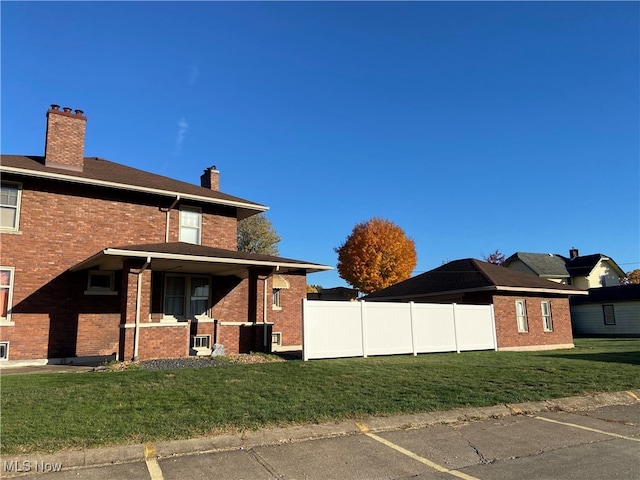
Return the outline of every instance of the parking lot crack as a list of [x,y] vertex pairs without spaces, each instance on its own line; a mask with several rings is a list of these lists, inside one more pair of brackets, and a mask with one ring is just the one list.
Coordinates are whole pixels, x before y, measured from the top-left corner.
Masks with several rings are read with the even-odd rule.
[[270,478],[278,479],[282,479],[285,477],[280,474],[262,457],[253,449],[250,449],[246,452],[252,457],[262,466],[267,470],[272,477]]
[[469,439],[464,436],[460,430],[458,430],[459,435],[466,441],[468,445],[475,453],[479,459],[479,463],[482,464],[489,464],[494,463],[496,459],[487,459],[478,448]]

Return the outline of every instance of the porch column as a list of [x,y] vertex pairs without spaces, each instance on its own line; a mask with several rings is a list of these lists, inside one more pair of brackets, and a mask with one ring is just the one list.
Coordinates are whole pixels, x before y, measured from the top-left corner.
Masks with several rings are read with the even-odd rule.
[[[266,281],[266,277],[272,275],[273,269],[265,268],[250,268],[248,272],[248,312],[247,321],[254,323],[257,323],[260,317],[258,313],[262,311],[264,304],[260,302],[260,292],[259,285],[260,277],[264,277],[264,281]],[[268,298],[263,298],[261,302],[267,302]]]
[[[267,278],[272,274],[273,268],[250,268],[248,279],[248,321],[253,323],[252,327],[245,327],[241,328],[241,348],[248,348],[248,351],[261,351],[265,350],[263,343],[264,332],[262,331],[267,326],[258,320],[264,321],[263,314],[264,307],[269,300],[268,296],[270,292],[265,292],[264,288],[261,288],[260,282],[267,282]],[[267,352],[270,345],[267,345]]]
[[[145,262],[143,259],[124,259],[123,264],[122,287],[122,298],[120,344],[120,359],[124,360],[128,360],[132,358],[134,353],[134,328],[126,328],[126,325],[135,324],[136,318],[136,313],[138,308],[141,322],[148,322],[150,317],[151,305],[151,270],[148,268],[142,272],[140,295],[138,296],[138,275]],[[141,303],[138,305],[138,297]]]

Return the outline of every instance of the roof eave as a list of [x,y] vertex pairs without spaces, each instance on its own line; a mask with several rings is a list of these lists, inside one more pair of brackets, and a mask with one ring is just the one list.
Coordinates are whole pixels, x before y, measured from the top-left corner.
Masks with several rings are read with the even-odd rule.
[[370,300],[404,300],[412,298],[418,298],[433,297],[443,295],[451,295],[455,294],[476,292],[483,291],[495,291],[497,287],[493,286],[482,287],[456,290],[422,293],[411,294],[405,295],[396,295],[380,297],[375,297]]
[[254,214],[267,211],[269,207],[263,205],[209,197],[196,195],[174,191],[120,183],[88,178],[79,177],[52,172],[46,172],[15,167],[7,166],[0,166],[0,172],[13,173],[28,176],[88,185],[159,195],[174,198],[179,196],[181,199],[234,207],[243,213],[241,218],[245,218]]
[[205,263],[216,264],[224,264],[242,267],[266,267],[273,268],[277,271],[288,270],[303,270],[309,273],[316,273],[324,271],[332,270],[332,267],[324,265],[283,261],[248,260],[246,259],[179,254],[120,249],[114,248],[107,248],[97,254],[71,268],[70,271],[77,271],[96,266],[106,257],[150,258],[150,259]]
[[524,287],[502,286],[497,286],[496,290],[500,291],[513,292],[540,293],[552,294],[569,295],[588,295],[588,291],[575,289],[555,289],[539,287]]

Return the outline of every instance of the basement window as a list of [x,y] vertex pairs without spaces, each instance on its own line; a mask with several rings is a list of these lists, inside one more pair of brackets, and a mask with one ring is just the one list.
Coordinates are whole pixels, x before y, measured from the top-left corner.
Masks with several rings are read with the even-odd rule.
[[117,293],[114,288],[115,282],[115,273],[112,271],[89,271],[88,276],[87,289],[84,293],[87,295],[116,295]]
[[5,361],[9,359],[9,342],[0,342],[0,361]]
[[209,335],[194,335],[196,336],[192,336],[192,348],[197,349],[208,349],[210,348],[211,340],[211,336]]

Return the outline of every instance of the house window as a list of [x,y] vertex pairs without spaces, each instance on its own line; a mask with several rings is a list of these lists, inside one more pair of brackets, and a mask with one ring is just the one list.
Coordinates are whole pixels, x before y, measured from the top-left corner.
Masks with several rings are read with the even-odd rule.
[[273,308],[278,309],[282,308],[281,307],[281,297],[280,292],[281,294],[281,289],[275,287],[272,291],[272,295],[273,299],[272,300],[272,304]]
[[7,360],[9,359],[9,342],[0,342],[0,361]]
[[528,332],[528,327],[526,307],[526,300],[516,300],[515,304],[516,310],[517,327],[519,332]]
[[280,310],[282,306],[281,301],[282,290],[290,289],[290,284],[286,277],[282,275],[273,275],[272,280],[272,308],[275,310]]
[[11,310],[13,290],[14,268],[12,267],[0,267],[0,323],[10,323],[11,319]]
[[17,231],[19,227],[19,218],[21,194],[21,185],[18,184],[2,182],[0,188],[0,229],[4,231]]
[[282,333],[280,332],[273,332],[272,335],[272,346],[282,346]]
[[206,349],[210,348],[211,339],[211,335],[194,335],[196,336],[192,336],[192,348],[197,349]]
[[197,318],[201,316],[208,316],[210,301],[210,281],[209,277],[168,275],[165,280],[164,311],[164,317],[175,320],[185,320],[188,318]]
[[604,324],[607,325],[614,325],[616,324],[615,317],[614,305],[604,305],[602,306],[603,312]]
[[110,271],[90,271],[88,275],[88,280],[87,289],[85,292],[86,295],[114,295],[118,293],[114,290],[115,278],[115,273]]
[[549,332],[553,331],[553,326],[551,310],[551,305],[549,301],[541,301],[541,307],[543,322],[543,330]]
[[181,207],[180,214],[180,232],[179,241],[194,244],[201,244],[202,210],[194,207]]
[[191,316],[197,317],[198,316],[206,315],[209,307],[209,279],[205,277],[191,277],[189,282],[190,294],[189,312]]

